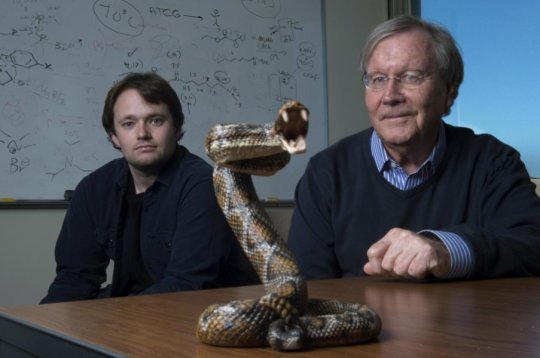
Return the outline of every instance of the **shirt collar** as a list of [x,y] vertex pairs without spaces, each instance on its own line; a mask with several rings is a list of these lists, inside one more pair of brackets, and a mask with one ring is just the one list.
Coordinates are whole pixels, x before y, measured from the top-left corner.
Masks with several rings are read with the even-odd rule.
[[[188,152],[186,148],[182,146],[177,144],[175,152],[169,160],[155,181],[171,187],[177,169],[182,163],[184,158]],[[116,182],[117,186],[121,189],[125,191],[129,185],[131,175],[127,161],[123,157],[122,159],[123,163],[122,168],[119,173]]]
[[[395,163],[388,154],[380,138],[374,129],[371,136],[371,153],[376,165],[378,171],[381,172],[389,167],[393,163]],[[421,167],[425,166],[427,163],[431,163],[434,171],[442,160],[446,147],[446,138],[444,125],[442,121],[441,122],[438,139],[433,149],[428,157]]]

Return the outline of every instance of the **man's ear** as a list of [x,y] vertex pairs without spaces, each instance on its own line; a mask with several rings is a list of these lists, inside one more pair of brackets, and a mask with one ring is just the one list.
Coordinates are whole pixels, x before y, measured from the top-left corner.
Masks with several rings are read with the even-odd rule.
[[109,133],[110,139],[113,144],[115,148],[120,149],[120,144],[118,140],[118,139],[114,133],[110,133],[110,135]]

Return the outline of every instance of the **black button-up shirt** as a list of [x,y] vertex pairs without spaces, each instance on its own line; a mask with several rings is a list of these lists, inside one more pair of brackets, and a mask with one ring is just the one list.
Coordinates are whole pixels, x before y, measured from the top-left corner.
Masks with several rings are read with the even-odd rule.
[[[212,167],[202,159],[189,152],[184,146],[178,146],[176,153],[152,186],[146,191],[140,219],[140,253],[147,271],[154,283],[140,293],[146,294],[250,284],[259,282],[229,227],[216,201],[212,180]],[[110,290],[101,287],[106,280],[106,269],[111,259],[116,261],[121,253],[118,243],[121,238],[122,207],[129,182],[129,170],[126,160],[122,158],[112,161],[85,177],[76,188],[62,227],[56,246],[57,275],[41,303],[75,300],[110,296]]]

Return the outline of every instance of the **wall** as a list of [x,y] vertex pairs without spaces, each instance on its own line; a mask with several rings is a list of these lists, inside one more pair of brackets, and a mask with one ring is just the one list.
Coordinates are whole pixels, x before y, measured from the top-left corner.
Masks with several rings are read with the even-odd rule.
[[329,127],[328,131],[329,135],[328,142],[331,144],[348,135],[370,126],[368,116],[364,106],[364,89],[358,67],[362,47],[369,32],[380,22],[386,19],[387,9],[386,3],[379,1],[332,0],[326,2],[326,35],[327,63],[327,87]]
[[[361,47],[369,30],[387,17],[387,5],[385,1],[375,0],[327,0],[325,5],[328,101],[328,122],[329,143],[333,143],[342,137],[369,126],[369,120],[363,106],[363,89],[357,68]],[[0,306],[31,304],[37,303],[44,295],[49,284],[53,280],[55,267],[53,249],[65,213],[64,209],[0,209],[0,225],[2,232],[0,239]],[[281,233],[285,236],[290,220],[291,208],[271,208],[269,212]]]
[[53,253],[55,241],[65,213],[64,209],[46,209],[40,210],[28,209],[17,209],[13,210],[0,210],[0,226],[2,230],[0,242],[0,306],[36,303],[44,296],[48,285],[54,276],[55,265]]

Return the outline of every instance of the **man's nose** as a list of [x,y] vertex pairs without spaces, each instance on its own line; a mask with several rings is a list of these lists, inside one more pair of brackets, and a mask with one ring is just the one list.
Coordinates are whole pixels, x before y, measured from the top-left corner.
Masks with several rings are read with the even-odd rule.
[[137,134],[138,138],[146,138],[150,136],[149,125],[145,122],[143,121],[139,123],[137,127]]
[[386,83],[385,92],[399,92],[401,89],[401,83],[399,78],[391,77],[389,77]]
[[401,91],[401,84],[399,80],[393,77],[389,78],[387,82],[385,87],[383,97],[384,95],[384,101],[398,101],[402,99],[403,95]]

